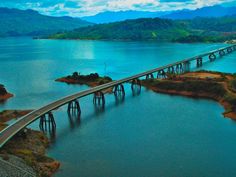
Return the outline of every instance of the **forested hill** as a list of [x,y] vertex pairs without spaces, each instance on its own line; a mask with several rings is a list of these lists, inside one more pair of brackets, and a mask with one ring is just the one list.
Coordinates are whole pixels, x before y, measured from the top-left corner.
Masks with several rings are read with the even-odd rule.
[[39,35],[43,35],[55,33],[59,31],[67,30],[71,30],[77,28],[90,25],[92,23],[89,23],[80,19],[76,18],[66,17],[52,17],[39,14],[37,11],[29,10],[23,10],[4,8],[0,8],[0,36],[9,36],[30,35],[35,36]]
[[64,33],[60,33],[50,36],[50,38],[65,39],[93,39],[98,40],[102,39],[107,40],[154,40],[167,41],[175,37],[178,37],[189,34],[188,30],[185,24],[183,23],[176,22],[172,20],[156,18],[142,18],[144,19],[129,20],[118,22],[91,26],[78,29],[68,32]]
[[216,18],[196,18],[192,20],[175,20],[155,18],[149,18],[133,20],[127,20],[125,21],[106,24],[103,24],[80,28],[69,32],[62,33],[58,33],[49,37],[49,38],[64,39],[81,39],[104,40],[144,40],[167,41],[180,41],[191,42],[192,38],[194,42],[219,42],[230,39],[235,36],[236,30],[236,19],[235,15],[232,16]]

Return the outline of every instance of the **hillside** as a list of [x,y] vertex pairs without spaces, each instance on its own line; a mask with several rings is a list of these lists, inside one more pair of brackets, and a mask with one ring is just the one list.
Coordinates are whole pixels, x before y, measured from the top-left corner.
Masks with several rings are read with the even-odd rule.
[[91,24],[87,22],[80,19],[68,17],[53,17],[42,15],[35,11],[31,10],[20,10],[16,9],[0,8],[0,36],[15,36],[28,35],[33,36],[51,34],[60,31],[66,30],[70,30],[81,27],[90,25]]
[[178,23],[174,21],[166,19],[154,18],[150,18],[148,19],[126,20],[127,21],[96,25],[82,28],[74,30],[70,32],[56,34],[49,37],[49,38],[64,39],[83,39],[104,40],[149,40],[168,41],[174,38],[180,37],[189,33],[185,26],[181,23]]
[[217,5],[216,6],[212,6],[200,8],[195,10],[182,10],[170,13],[166,15],[161,16],[161,18],[166,18],[175,20],[178,19],[193,19],[197,17],[217,17],[230,16],[236,13],[236,7],[224,7]]
[[186,9],[174,11],[158,11],[154,12],[144,11],[134,11],[136,10],[129,11],[131,10],[123,11],[119,11],[115,12],[111,11],[102,12],[95,15],[91,16],[82,17],[82,19],[90,22],[98,24],[105,23],[117,22],[126,20],[130,19],[147,18],[153,18],[160,17],[158,18],[179,19],[192,19],[196,17],[218,17],[229,16],[236,13],[236,7],[225,7],[218,5],[213,6],[205,7],[193,10],[186,10]]
[[236,36],[235,32],[236,30],[236,20],[235,16],[228,16],[230,17],[212,18],[198,18],[191,20],[173,20],[156,18],[152,18],[132,20],[128,20],[121,22],[117,22],[113,23],[96,25],[82,28],[78,29],[68,32],[55,34],[56,35],[49,36],[49,38],[56,39],[81,39],[104,40],[150,40],[159,41],[192,42],[212,42],[220,42],[231,39]]
[[117,22],[126,20],[142,18],[153,18],[158,17],[164,15],[165,15],[170,12],[157,12],[139,11],[119,11],[117,12],[108,11],[100,13],[99,13],[93,16],[88,16],[80,18],[87,21],[98,24],[105,23]]

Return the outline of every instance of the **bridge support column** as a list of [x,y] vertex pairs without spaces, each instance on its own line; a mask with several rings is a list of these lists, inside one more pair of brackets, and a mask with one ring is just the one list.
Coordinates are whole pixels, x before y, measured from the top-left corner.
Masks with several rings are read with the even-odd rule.
[[210,63],[211,62],[212,62],[216,59],[216,55],[213,53],[212,52],[209,56]]
[[94,93],[93,102],[95,105],[104,106],[105,104],[105,97],[103,92],[101,91],[96,92]]
[[157,79],[162,79],[167,78],[167,76],[165,70],[162,70],[158,71],[157,75]]
[[113,90],[115,97],[124,97],[125,95],[125,90],[123,84],[118,84],[120,85],[116,85],[114,88],[114,92]]
[[179,65],[179,72],[180,74],[184,73],[184,71],[183,64],[181,62]]
[[56,123],[53,115],[52,112],[50,112],[46,114],[41,117],[40,116],[39,128],[43,131],[47,131],[47,130],[51,131],[55,131],[56,127]]
[[178,64],[175,66],[175,70],[176,74],[180,74],[181,72],[180,68],[180,64]]
[[151,74],[147,74],[146,76],[146,80],[149,79],[154,79],[154,77],[152,73]]
[[196,59],[197,63],[197,68],[201,67],[203,63],[203,59],[202,58],[198,58]]
[[139,79],[136,79],[132,80],[132,82],[131,87],[133,95],[137,95],[140,94],[141,90],[141,81]]
[[67,110],[67,112],[69,116],[73,116],[74,117],[75,116],[79,118],[80,118],[81,114],[81,110],[79,102],[76,100],[69,102]]
[[190,61],[187,61],[183,63],[184,65],[184,72],[189,72],[190,70]]
[[235,52],[236,49],[236,45],[235,45],[232,47]]
[[224,50],[225,49],[219,51],[220,58],[221,57],[222,57],[226,54]]
[[231,53],[232,52],[232,48],[230,47],[227,48],[227,53]]
[[175,73],[174,66],[171,66],[167,68],[167,73],[170,74],[174,74]]

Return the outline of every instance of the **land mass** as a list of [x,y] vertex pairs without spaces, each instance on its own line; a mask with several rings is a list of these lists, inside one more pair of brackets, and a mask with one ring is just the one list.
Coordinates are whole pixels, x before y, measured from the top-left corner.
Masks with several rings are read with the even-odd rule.
[[[82,84],[90,86],[88,87],[93,87],[104,84],[111,82],[113,80],[109,77],[105,76],[104,77],[98,76],[100,75],[96,73],[92,73],[88,75],[81,75],[80,73],[76,72],[72,73],[74,74],[68,76],[57,79],[55,80],[59,82],[64,82],[68,84]],[[112,88],[108,88],[110,89],[105,90],[105,92],[112,92]]]
[[202,71],[197,72],[193,72],[184,74],[179,76],[173,75],[168,77],[168,79],[158,80],[160,79],[143,80],[142,83],[144,86],[156,92],[163,93],[193,97],[198,98],[207,98],[212,99],[217,101],[224,106],[225,110],[226,111],[222,114],[226,117],[236,120],[236,74],[231,74],[216,72]]
[[5,86],[0,84],[0,102],[3,102],[12,97],[13,97],[13,94],[7,92],[6,88],[4,87]]
[[67,17],[55,17],[43,15],[33,10],[24,10],[5,8],[0,8],[0,37],[13,36],[36,36],[47,35],[68,30],[72,30],[76,28],[87,26],[93,24],[77,18]]
[[126,20],[124,21],[105,24],[101,24],[80,28],[70,31],[54,34],[47,37],[49,39],[70,39],[87,40],[85,39],[94,40],[116,40],[147,41],[172,42],[192,43],[195,42],[224,42],[228,40],[236,39],[236,15],[227,16],[216,18],[200,18],[200,17],[188,20],[176,20],[156,18],[146,18],[131,20]]
[[[21,166],[20,168],[28,172],[36,174],[35,176],[46,177],[52,176],[52,174],[60,167],[60,163],[51,158],[46,156],[46,149],[49,145],[49,141],[46,135],[42,132],[29,129],[24,129],[12,138],[0,151],[0,157],[2,158],[1,163],[7,164],[10,163],[14,165],[12,167],[8,165],[6,166],[10,169],[6,170],[4,167],[0,166],[0,176],[3,175],[11,176],[16,173],[14,166]],[[30,110],[25,110],[21,111],[17,110],[7,110],[0,113],[0,131],[7,126],[7,122],[13,119],[18,118],[32,111]],[[20,170],[16,176],[20,176],[21,171]]]

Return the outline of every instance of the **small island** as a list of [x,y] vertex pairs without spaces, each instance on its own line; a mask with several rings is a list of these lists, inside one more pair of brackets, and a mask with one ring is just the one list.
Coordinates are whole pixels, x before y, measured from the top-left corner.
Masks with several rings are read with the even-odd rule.
[[[32,176],[49,177],[53,175],[59,167],[60,163],[51,158],[46,156],[46,149],[49,145],[49,140],[46,135],[42,132],[26,128],[20,132],[11,139],[0,151],[0,159],[3,159],[5,161],[1,161],[0,170],[1,171],[0,175],[13,176],[21,176],[22,170],[26,171],[32,175]],[[11,121],[31,112],[31,110],[22,110],[24,111],[16,110],[6,110],[1,112],[0,113],[0,130],[6,127],[8,122]],[[4,163],[10,163],[14,165],[11,167],[5,168],[6,164]],[[13,167],[15,166],[20,167],[21,170]]]
[[187,73],[177,76],[178,75],[169,75],[168,79],[162,79],[164,80],[156,79],[142,80],[142,85],[156,92],[163,93],[193,97],[198,98],[205,98],[212,99],[217,101],[224,106],[225,110],[226,111],[222,114],[226,117],[236,120],[236,74],[232,74],[216,72],[204,71],[199,71],[195,72]]
[[[57,79],[55,80],[58,82],[64,82],[68,84],[78,84],[82,85],[84,84],[90,86],[88,87],[93,87],[108,83],[112,81],[112,79],[110,77],[106,76],[102,77],[97,73],[92,73],[88,75],[81,75],[80,73],[76,72],[72,73],[74,74],[68,76]],[[111,89],[105,90],[105,92],[112,92],[112,87]]]
[[0,84],[0,102],[3,102],[12,97],[13,97],[13,94],[7,92],[7,91],[4,86],[5,85]]

